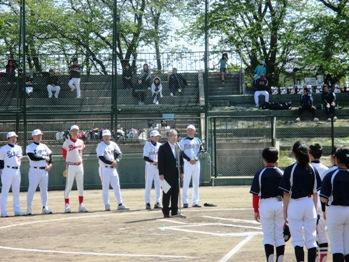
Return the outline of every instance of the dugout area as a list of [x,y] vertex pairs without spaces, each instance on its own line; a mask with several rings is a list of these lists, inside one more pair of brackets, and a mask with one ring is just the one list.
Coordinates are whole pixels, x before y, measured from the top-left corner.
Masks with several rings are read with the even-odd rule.
[[[100,190],[86,190],[86,205],[91,212],[85,214],[75,213],[77,209],[77,196],[75,190],[72,195],[72,214],[63,214],[63,191],[49,191],[49,204],[55,213],[51,215],[35,215],[28,217],[11,217],[0,220],[0,230],[2,238],[0,246],[0,261],[129,261],[265,261],[264,255],[260,225],[253,220],[249,187],[245,186],[233,187],[205,187],[200,190],[202,202],[214,203],[218,207],[203,207],[199,209],[190,208],[182,211],[186,218],[177,218],[163,219],[160,211],[145,211],[143,204],[143,189],[125,189],[121,191],[125,202],[131,210],[127,212],[104,212]],[[34,196],[33,214],[40,213],[39,193]],[[284,261],[293,261],[293,253],[290,243],[288,242]],[[21,193],[21,206],[25,208],[25,194]],[[9,214],[12,214],[11,206],[9,202]]]

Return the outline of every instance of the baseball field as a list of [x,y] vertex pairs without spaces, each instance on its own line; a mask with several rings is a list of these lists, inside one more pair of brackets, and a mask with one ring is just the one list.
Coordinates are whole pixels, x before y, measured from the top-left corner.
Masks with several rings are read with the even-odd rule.
[[[101,196],[101,191],[97,190],[86,191],[86,205],[90,212],[63,214],[63,191],[49,191],[49,205],[55,213],[51,215],[41,215],[39,192],[35,194],[33,211],[35,215],[31,216],[0,218],[0,261],[102,261],[265,261],[260,224],[253,220],[249,187],[245,186],[234,187],[201,187],[201,204],[208,203],[218,205],[214,207],[190,208],[181,211],[185,218],[178,217],[166,219],[162,218],[162,212],[157,210],[145,211],[143,198],[144,189],[128,189],[122,190],[124,200],[130,211],[121,212],[115,211],[105,212]],[[290,243],[288,241],[284,261],[295,261]],[[76,190],[72,195],[72,210],[76,211],[78,207]],[[26,197],[25,193],[21,193],[21,205],[24,212]],[[12,198],[10,194],[9,214],[12,214]]]

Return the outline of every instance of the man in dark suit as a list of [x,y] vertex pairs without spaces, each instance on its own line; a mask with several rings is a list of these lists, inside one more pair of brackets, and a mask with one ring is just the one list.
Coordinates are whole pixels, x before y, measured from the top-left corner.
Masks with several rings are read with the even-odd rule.
[[182,176],[183,172],[183,158],[179,146],[177,142],[178,137],[177,130],[171,129],[168,133],[168,142],[164,143],[159,149],[158,154],[158,165],[160,180],[166,180],[171,187],[167,193],[163,192],[162,203],[164,208],[162,209],[164,217],[169,217],[169,210],[170,212],[169,204],[171,200],[171,215],[174,216],[178,214],[178,205],[179,183],[179,176]]

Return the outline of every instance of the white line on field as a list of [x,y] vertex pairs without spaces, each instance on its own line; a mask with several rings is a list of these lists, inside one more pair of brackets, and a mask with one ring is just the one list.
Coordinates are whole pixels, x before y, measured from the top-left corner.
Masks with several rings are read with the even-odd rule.
[[164,228],[162,229],[173,228],[177,228],[194,227],[211,226],[217,226],[230,227],[245,228],[252,229],[261,230],[261,227],[247,226],[232,224],[220,223],[214,222],[216,223],[199,223],[185,224],[185,223],[179,226],[162,227]]
[[233,256],[247,243],[256,235],[254,234],[252,234],[248,236],[240,242],[223,257],[218,261],[221,262],[225,262],[229,261],[229,259]]
[[252,232],[248,232],[224,233],[216,233],[204,231],[194,230],[177,227],[163,227],[159,229],[162,230],[170,230],[183,232],[200,234],[209,235],[219,237],[241,237],[253,235],[258,235],[262,233],[260,232],[255,232],[257,231]]
[[251,224],[260,225],[260,223],[254,220],[248,220],[240,219],[230,218],[226,218],[211,216],[202,216],[202,217],[211,219],[227,221],[236,222],[248,223]]
[[154,258],[185,259],[192,259],[195,257],[185,256],[163,255],[138,254],[134,254],[114,253],[106,253],[90,252],[68,251],[49,250],[43,249],[20,248],[9,247],[5,246],[0,246],[0,250],[1,249],[16,251],[28,252],[41,253],[49,253],[69,255],[78,255],[93,256],[97,256],[118,257],[147,257]]

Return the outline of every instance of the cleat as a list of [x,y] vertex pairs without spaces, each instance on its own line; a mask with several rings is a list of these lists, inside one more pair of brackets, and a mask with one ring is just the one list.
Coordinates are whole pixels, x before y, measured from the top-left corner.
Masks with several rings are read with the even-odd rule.
[[126,211],[130,209],[128,208],[124,205],[123,204],[119,204],[117,208],[117,210],[122,211]]
[[319,120],[316,116],[313,120],[314,122],[318,122]]
[[146,210],[151,210],[151,206],[148,202],[146,205]]
[[42,210],[42,214],[52,214],[52,210],[51,210],[47,207],[43,207]]
[[201,208],[201,205],[197,204],[192,205],[193,208]]
[[190,206],[187,204],[183,204],[183,208],[188,208]]
[[161,209],[161,207],[159,203],[157,203],[154,205],[154,209]]
[[105,207],[105,211],[111,211],[111,209],[110,204],[106,204]]
[[15,212],[14,215],[15,216],[23,216],[24,215],[20,210],[19,212]]
[[71,213],[71,208],[69,204],[66,204],[64,209],[64,213]]
[[80,213],[84,213],[88,212],[87,208],[82,204],[80,204],[79,207],[79,211]]
[[298,116],[295,121],[298,122],[300,122],[300,118]]

